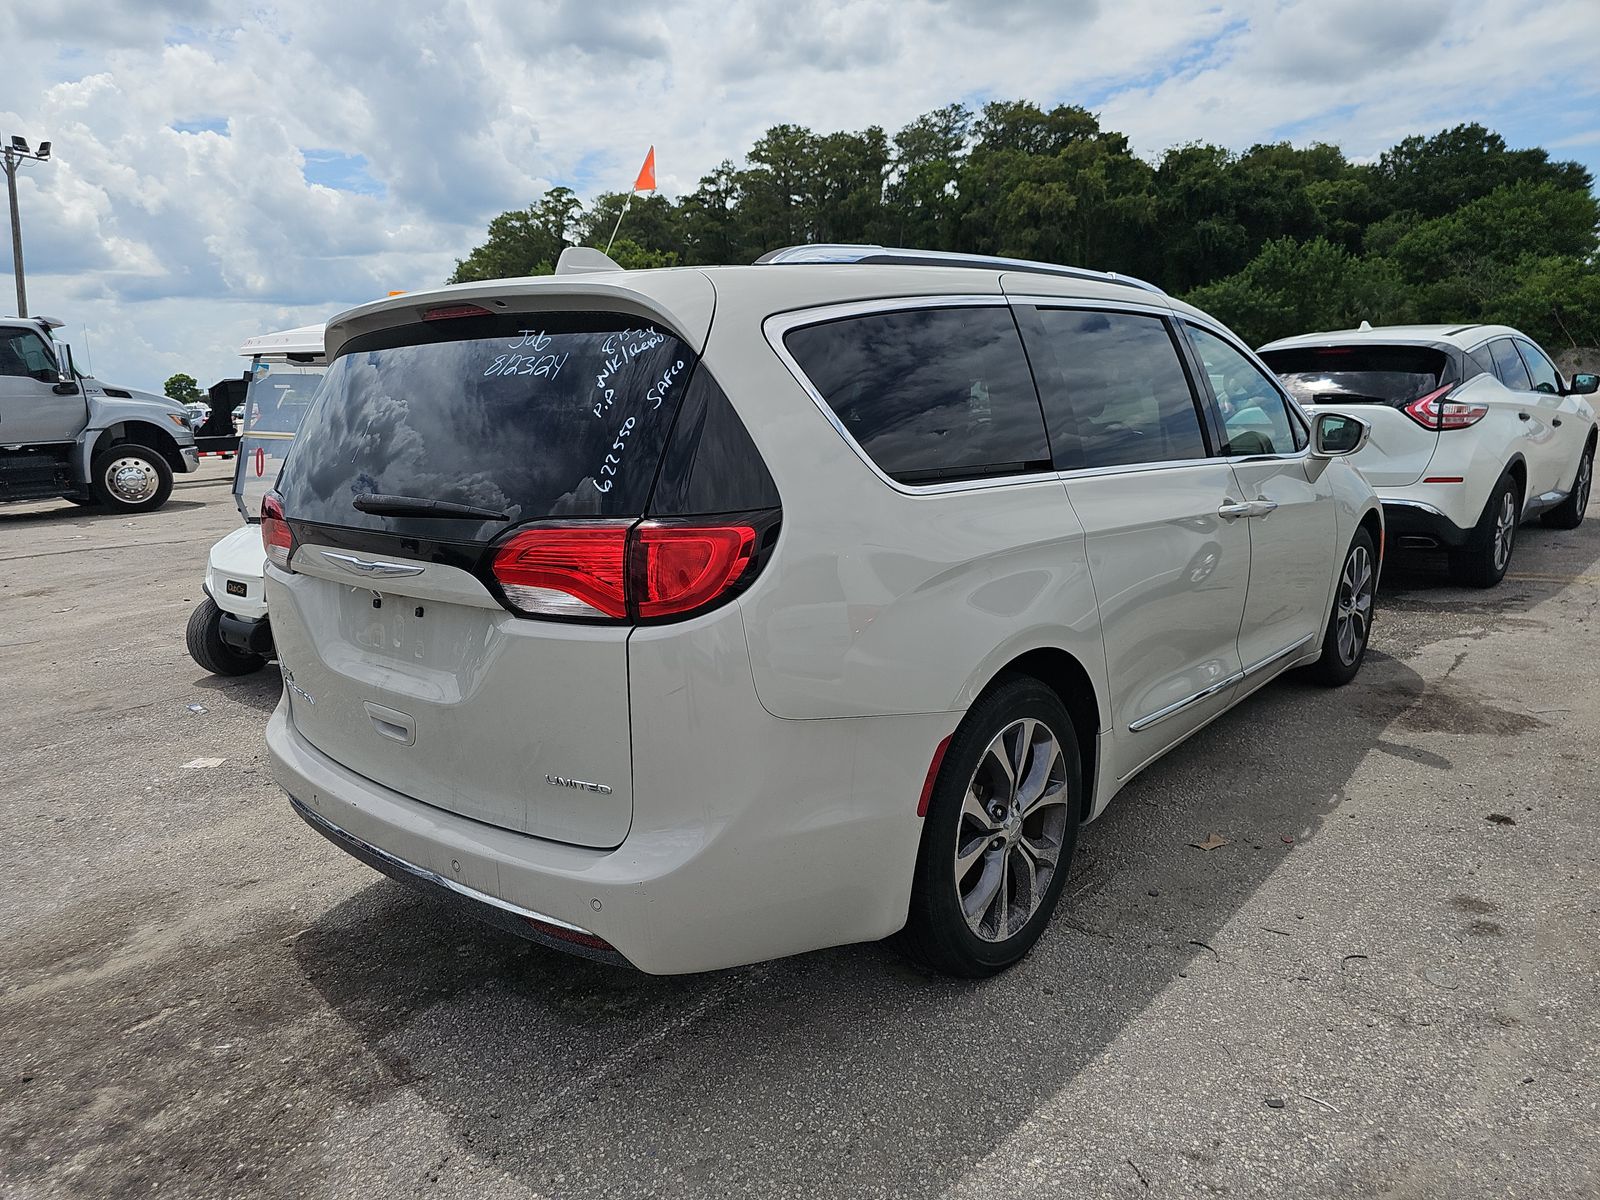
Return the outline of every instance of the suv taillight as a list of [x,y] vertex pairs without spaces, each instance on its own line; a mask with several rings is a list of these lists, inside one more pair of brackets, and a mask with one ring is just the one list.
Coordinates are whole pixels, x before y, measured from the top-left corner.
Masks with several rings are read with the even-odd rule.
[[1487,406],[1465,404],[1444,399],[1454,385],[1446,385],[1407,404],[1403,411],[1422,427],[1434,431],[1465,428],[1475,424],[1488,414]]
[[285,520],[281,502],[275,494],[269,493],[263,498],[261,528],[265,554],[269,562],[285,571],[292,571],[290,562],[295,546],[294,534]]
[[749,578],[759,537],[757,525],[741,523],[705,523],[605,522],[585,525],[538,527],[520,531],[498,548],[491,569],[509,607],[525,615],[621,620],[678,617],[706,609]]

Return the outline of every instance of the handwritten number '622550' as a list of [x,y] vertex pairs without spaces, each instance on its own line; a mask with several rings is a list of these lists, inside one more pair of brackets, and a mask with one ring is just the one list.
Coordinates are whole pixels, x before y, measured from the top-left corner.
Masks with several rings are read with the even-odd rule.
[[[625,447],[627,439],[636,425],[636,418],[630,416],[624,421],[615,440],[600,469],[601,475],[611,477],[617,475],[617,469],[621,464],[621,454]],[[609,492],[616,481],[612,478],[594,479],[595,487],[602,492]]]

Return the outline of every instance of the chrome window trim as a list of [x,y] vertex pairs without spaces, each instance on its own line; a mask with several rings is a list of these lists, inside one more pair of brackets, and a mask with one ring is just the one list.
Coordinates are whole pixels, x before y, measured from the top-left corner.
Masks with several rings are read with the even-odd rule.
[[1058,472],[1057,477],[1067,483],[1095,477],[1211,466],[1227,465],[1228,461],[1219,457],[1206,457],[1175,460],[1169,460],[1066,469]]
[[885,473],[852,435],[784,345],[784,336],[792,330],[855,316],[929,308],[962,307],[1011,307],[1011,299],[1001,293],[983,293],[889,297],[773,313],[762,322],[762,331],[771,349],[845,443],[879,480],[897,492],[909,496],[930,496],[995,489],[1045,481],[1056,482],[1059,474],[1052,468],[1005,476],[929,484],[904,484]]
[[1169,319],[1176,315],[1170,306],[1133,298],[1122,298],[1058,296],[1041,295],[1032,293],[1006,293],[1012,304],[1024,304],[1039,308],[1066,308],[1095,310],[1111,312],[1125,311],[1142,315],[1154,315]]

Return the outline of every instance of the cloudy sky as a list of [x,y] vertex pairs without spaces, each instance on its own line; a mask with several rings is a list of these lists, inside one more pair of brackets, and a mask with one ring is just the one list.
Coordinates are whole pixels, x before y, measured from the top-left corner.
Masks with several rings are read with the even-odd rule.
[[[1519,146],[1541,144],[1600,173],[1600,4],[1593,0],[863,0],[663,0],[648,4],[578,0],[261,0],[245,6],[206,0],[120,4],[55,0],[0,5],[0,133],[54,141],[54,161],[23,166],[21,188],[30,309],[64,318],[81,358],[85,342],[100,378],[156,389],[169,374],[186,370],[206,385],[243,367],[234,350],[246,335],[322,319],[355,302],[441,282],[497,214],[560,182],[587,196],[629,185],[648,144],[657,145],[660,188],[671,196],[693,188],[701,174],[781,120],[827,130],[899,125],[947,102],[1013,98],[1085,104],[1152,158],[1168,145],[1202,138],[1240,149],[1260,140],[1336,141],[1354,156],[1371,156],[1404,135],[1479,119]],[[13,310],[13,277],[0,240],[0,312]]]

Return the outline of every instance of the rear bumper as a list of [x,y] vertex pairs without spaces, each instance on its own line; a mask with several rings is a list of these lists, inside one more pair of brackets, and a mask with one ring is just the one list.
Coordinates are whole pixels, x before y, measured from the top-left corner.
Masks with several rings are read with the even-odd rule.
[[218,634],[222,641],[234,650],[266,658],[274,657],[274,647],[269,619],[265,617],[253,618],[240,616],[221,608],[218,625]]
[[446,890],[485,920],[545,944],[584,953],[569,935],[543,932],[532,921],[600,939],[625,961],[648,973],[675,974],[719,969],[829,946],[884,938],[904,925],[922,824],[915,811],[927,755],[954,723],[955,716],[780,722],[761,714],[768,727],[761,744],[767,769],[745,774],[738,784],[702,778],[682,798],[641,788],[635,800],[659,818],[653,828],[636,806],[633,827],[620,847],[604,850],[566,844],[499,828],[414,800],[350,771],[312,746],[293,726],[285,700],[268,722],[267,742],[273,774],[307,822],[353,856],[413,885]]
[[1402,549],[1458,548],[1466,544],[1472,536],[1473,529],[1463,528],[1438,508],[1421,501],[1383,496],[1382,503],[1389,546]]
[[290,796],[291,808],[311,827],[348,854],[389,877],[455,906],[471,917],[535,942],[597,960],[627,966],[626,960],[611,948],[602,949],[594,935],[544,914],[524,909],[453,881],[367,843],[323,818]]

